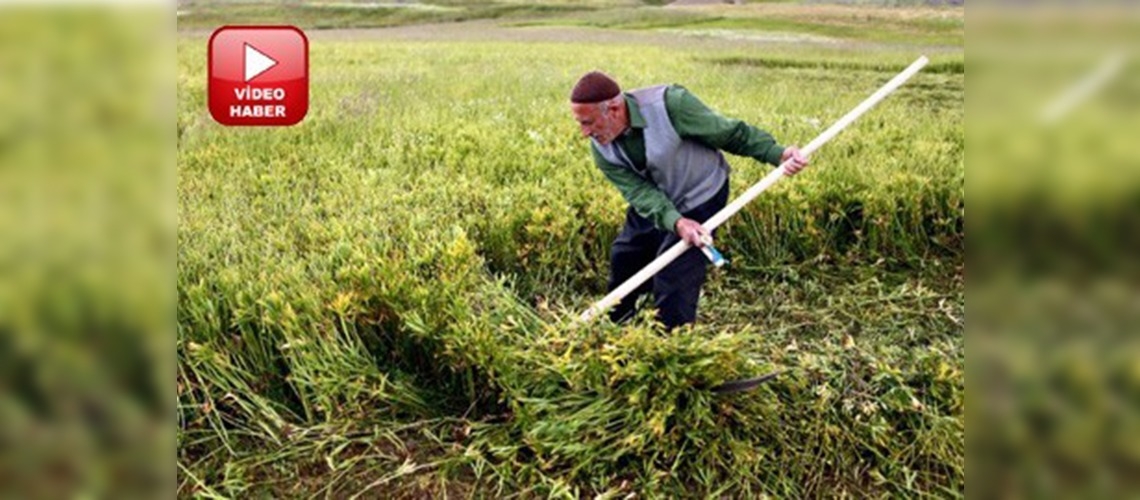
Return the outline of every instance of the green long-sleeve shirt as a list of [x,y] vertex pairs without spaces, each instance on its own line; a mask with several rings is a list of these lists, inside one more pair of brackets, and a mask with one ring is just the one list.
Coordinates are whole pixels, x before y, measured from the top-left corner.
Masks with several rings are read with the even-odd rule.
[[[773,165],[778,165],[784,150],[769,133],[736,119],[724,117],[709,108],[694,95],[682,86],[672,85],[665,92],[665,106],[671,123],[680,137],[698,142],[709,147],[741,156],[746,156]],[[663,191],[655,184],[624,167],[608,162],[595,147],[591,146],[595,163],[611,183],[613,183],[639,215],[650,220],[659,228],[673,232],[681,215]],[[626,94],[625,99],[629,110],[630,128],[614,141],[633,163],[643,171],[646,167],[646,152],[643,129],[647,126],[638,104],[630,95]]]

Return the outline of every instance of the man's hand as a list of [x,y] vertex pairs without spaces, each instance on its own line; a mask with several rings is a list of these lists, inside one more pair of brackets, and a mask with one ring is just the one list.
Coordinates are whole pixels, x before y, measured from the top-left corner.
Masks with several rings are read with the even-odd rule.
[[675,225],[675,232],[685,241],[696,247],[702,247],[705,245],[702,241],[702,237],[708,237],[711,242],[711,234],[699,223],[694,220],[682,217],[678,219]]
[[797,146],[788,146],[784,151],[780,160],[782,165],[790,159],[792,161],[785,168],[786,174],[790,176],[796,174],[808,165],[809,161],[801,152]]

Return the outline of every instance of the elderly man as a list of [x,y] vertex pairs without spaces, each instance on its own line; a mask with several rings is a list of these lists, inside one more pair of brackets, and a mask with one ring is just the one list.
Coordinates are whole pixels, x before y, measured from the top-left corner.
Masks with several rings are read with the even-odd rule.
[[[618,84],[604,73],[594,71],[580,77],[570,96],[572,112],[584,136],[590,137],[594,163],[629,203],[622,231],[612,244],[609,289],[614,289],[682,238],[698,248],[713,237],[701,224],[727,204],[729,167],[720,150],[775,165],[791,160],[786,172],[792,176],[808,164],[796,146],[782,147],[768,133],[739,120],[724,117],[711,110],[686,89],[677,85],[654,86],[622,93]],[[695,321],[700,290],[706,278],[706,259],[695,247],[681,256],[609,312],[611,320],[619,323],[633,316],[638,297],[653,290],[658,319],[668,330]]]

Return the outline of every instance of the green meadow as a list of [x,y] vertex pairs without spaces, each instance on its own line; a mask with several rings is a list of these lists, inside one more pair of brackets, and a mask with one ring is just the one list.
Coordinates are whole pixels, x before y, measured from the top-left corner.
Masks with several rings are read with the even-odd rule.
[[[685,8],[555,2],[544,4],[292,7],[274,11],[258,4],[188,6],[181,16],[178,55],[178,496],[241,497],[703,497],[964,496],[965,481],[964,352],[964,65],[962,9],[766,4]],[[631,324],[574,324],[574,317],[605,293],[610,241],[619,231],[626,204],[595,167],[566,105],[570,87],[584,71],[603,69],[629,88],[660,83],[681,83],[713,108],[767,129],[783,143],[804,145],[922,53],[933,59],[928,68],[814,155],[809,169],[774,186],[720,230],[717,244],[732,263],[711,273],[697,324],[666,335],[645,315]],[[296,21],[310,34],[311,106],[305,121],[288,128],[227,128],[212,122],[206,106],[206,39],[215,25],[243,23],[250,9],[288,24],[288,8],[351,10],[353,18],[324,31],[318,15]],[[769,166],[731,156],[733,197],[764,176]],[[782,374],[753,391],[718,396],[710,386],[774,371]],[[510,14],[469,19],[456,13],[495,10]]]

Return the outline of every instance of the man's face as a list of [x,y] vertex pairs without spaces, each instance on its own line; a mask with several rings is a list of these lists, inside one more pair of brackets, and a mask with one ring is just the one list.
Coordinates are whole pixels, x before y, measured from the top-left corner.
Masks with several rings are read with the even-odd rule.
[[583,136],[592,137],[602,144],[609,144],[623,132],[625,128],[619,108],[623,104],[620,98],[601,103],[571,103],[572,111]]

